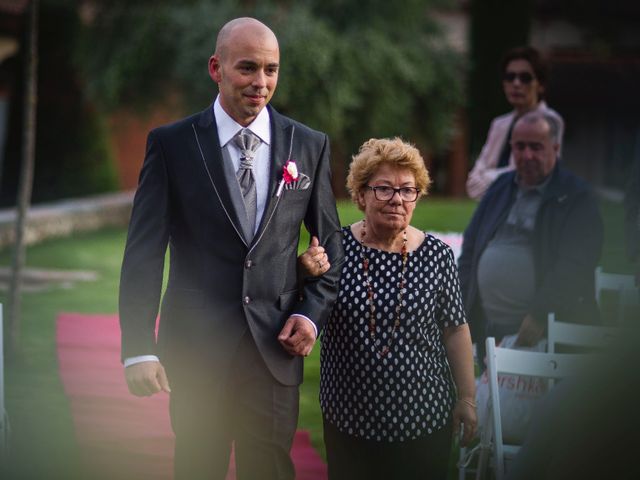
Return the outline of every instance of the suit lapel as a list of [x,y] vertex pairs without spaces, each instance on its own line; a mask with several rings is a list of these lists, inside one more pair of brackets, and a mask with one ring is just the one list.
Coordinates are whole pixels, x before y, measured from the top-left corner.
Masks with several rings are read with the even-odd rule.
[[279,183],[282,178],[283,167],[289,158],[290,150],[292,139],[293,125],[289,123],[285,123],[282,116],[277,113],[273,108],[268,107],[270,112],[271,132],[271,145],[270,160],[271,164],[269,180],[269,191],[264,213],[258,230],[254,238],[254,244],[262,237],[263,232],[267,227],[269,222],[280,199],[276,194]]
[[248,242],[245,240],[243,223],[239,217],[238,210],[234,204],[225,174],[221,149],[215,120],[213,112],[213,106],[211,106],[200,114],[198,122],[193,124],[194,133],[202,156],[201,160],[204,164],[206,170],[205,174],[208,175],[215,193],[228,219],[241,240],[246,246]]
[[292,140],[291,135],[293,131],[293,125],[289,123],[285,123],[282,118],[275,110],[271,109],[272,140],[271,157],[271,163],[269,193],[269,205],[273,204],[278,185],[282,178],[282,173],[285,164],[289,159]]

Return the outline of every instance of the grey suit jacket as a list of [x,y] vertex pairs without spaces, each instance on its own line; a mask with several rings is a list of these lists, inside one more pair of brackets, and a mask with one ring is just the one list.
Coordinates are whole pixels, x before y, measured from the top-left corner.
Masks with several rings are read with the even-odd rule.
[[[327,136],[279,114],[270,107],[272,138],[269,195],[261,223],[251,242],[247,242],[230,187],[226,179],[213,111],[211,107],[202,112],[151,132],[135,198],[122,267],[120,290],[120,317],[123,358],[147,354],[157,354],[167,369],[171,382],[206,378],[213,381],[227,374],[229,363],[242,336],[249,329],[270,371],[280,383],[297,386],[302,380],[302,359],[287,354],[276,339],[290,313],[303,314],[312,320],[321,331],[336,297],[343,256],[339,222],[330,183],[329,144]],[[330,271],[321,277],[306,280],[299,291],[296,262],[300,228],[303,223],[312,235],[316,235],[325,247],[332,265]],[[311,179],[310,188],[278,190],[284,164],[289,160],[295,161],[299,170]],[[163,297],[157,343],[154,329],[161,298],[165,255],[168,244],[170,264],[167,286]]]

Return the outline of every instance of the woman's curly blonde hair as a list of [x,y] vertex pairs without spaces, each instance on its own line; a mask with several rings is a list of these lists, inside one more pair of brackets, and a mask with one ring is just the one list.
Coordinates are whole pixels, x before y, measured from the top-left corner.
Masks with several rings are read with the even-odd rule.
[[407,169],[414,175],[416,186],[419,190],[419,198],[427,194],[431,179],[418,149],[410,143],[404,142],[400,137],[379,139],[373,138],[366,141],[360,148],[358,153],[352,157],[346,184],[351,196],[352,201],[363,211],[363,207],[358,201],[358,194],[365,189],[371,179],[383,164],[389,165],[397,169]]

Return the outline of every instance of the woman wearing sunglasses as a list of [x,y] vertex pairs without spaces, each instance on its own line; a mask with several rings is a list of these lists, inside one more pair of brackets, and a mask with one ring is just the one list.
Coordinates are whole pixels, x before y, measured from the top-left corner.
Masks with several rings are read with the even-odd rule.
[[491,124],[486,142],[467,179],[466,187],[469,197],[480,200],[488,188],[499,175],[514,169],[514,162],[510,145],[511,130],[517,118],[530,111],[537,110],[556,116],[559,124],[559,138],[561,147],[564,128],[563,118],[556,112],[548,107],[543,99],[547,78],[547,66],[536,49],[527,46],[513,49],[507,52],[501,63],[502,82],[505,95],[507,100],[515,110],[495,118]]

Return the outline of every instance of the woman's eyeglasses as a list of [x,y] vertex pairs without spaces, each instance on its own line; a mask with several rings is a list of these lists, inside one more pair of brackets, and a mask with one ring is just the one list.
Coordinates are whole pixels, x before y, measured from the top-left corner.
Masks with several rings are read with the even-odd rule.
[[396,188],[388,186],[367,186],[367,188],[373,191],[376,199],[380,201],[390,201],[397,192],[403,201],[409,202],[413,202],[417,200],[420,189],[413,187],[404,187]]
[[503,80],[507,82],[512,83],[517,79],[523,84],[529,84],[533,81],[534,77],[531,73],[527,72],[506,72],[503,77]]

